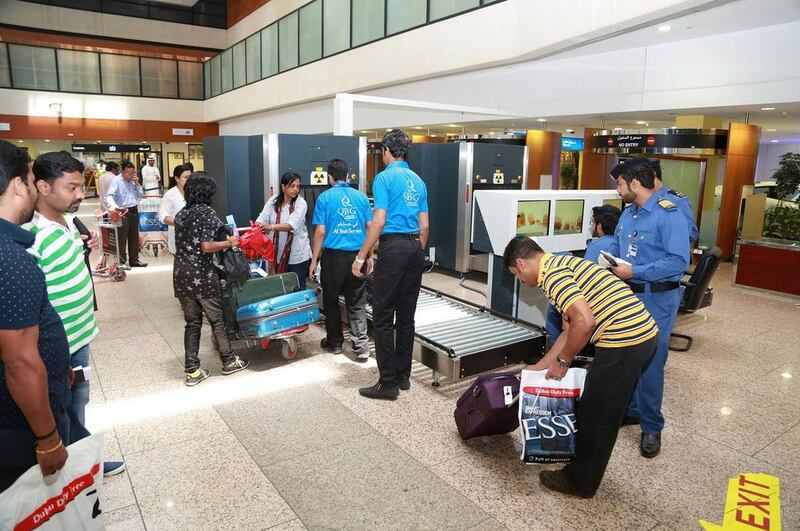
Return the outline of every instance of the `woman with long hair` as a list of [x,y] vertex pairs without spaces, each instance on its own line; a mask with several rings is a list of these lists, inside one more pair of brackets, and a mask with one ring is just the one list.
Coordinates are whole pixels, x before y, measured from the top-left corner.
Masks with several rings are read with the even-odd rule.
[[311,250],[306,223],[307,204],[305,200],[299,196],[301,188],[301,177],[295,172],[286,172],[281,178],[280,189],[277,194],[269,198],[256,221],[260,226],[263,232],[273,232],[273,241],[276,251],[276,262],[272,268],[275,273],[296,272],[301,289],[306,289],[306,279],[311,257]]
[[168,190],[162,198],[158,216],[160,221],[168,226],[168,249],[174,256],[176,252],[175,241],[175,216],[186,204],[184,193],[184,187],[191,173],[188,167],[184,165],[179,165],[174,168],[173,177],[176,185]]
[[216,191],[214,179],[204,172],[195,172],[187,179],[184,189],[186,204],[175,216],[176,250],[173,275],[174,293],[181,303],[186,323],[184,337],[185,359],[185,384],[192,387],[209,377],[209,372],[201,368],[198,355],[203,312],[209,320],[214,334],[222,363],[222,375],[228,375],[243,370],[249,363],[235,354],[228,339],[223,319],[221,283],[217,268],[213,262],[213,253],[238,246],[238,238],[233,235],[222,241],[215,241],[224,225],[210,205]]

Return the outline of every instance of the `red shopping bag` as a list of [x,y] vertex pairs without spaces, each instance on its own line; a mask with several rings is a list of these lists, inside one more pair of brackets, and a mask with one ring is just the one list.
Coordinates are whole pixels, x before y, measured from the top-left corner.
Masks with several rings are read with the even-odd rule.
[[250,229],[245,232],[239,239],[239,246],[243,252],[246,259],[252,261],[264,259],[271,263],[275,261],[275,251],[273,242],[266,235],[261,232],[260,228],[255,222],[250,221]]

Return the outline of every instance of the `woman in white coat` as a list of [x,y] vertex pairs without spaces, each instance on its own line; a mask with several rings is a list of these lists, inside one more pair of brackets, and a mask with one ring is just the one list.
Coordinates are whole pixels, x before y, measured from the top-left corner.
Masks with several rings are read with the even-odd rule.
[[306,223],[307,203],[299,194],[301,187],[301,178],[297,173],[287,172],[281,178],[280,191],[275,195],[269,198],[256,221],[264,233],[273,232],[273,241],[276,251],[276,260],[273,268],[273,272],[281,273],[286,272],[296,272],[301,289],[306,289],[306,279],[310,263],[311,251]]
[[188,179],[192,172],[187,165],[179,165],[174,168],[173,175],[176,185],[168,190],[162,198],[158,216],[160,221],[168,226],[168,249],[174,256],[176,252],[174,220],[176,214],[185,207],[186,203],[184,196],[184,187]]

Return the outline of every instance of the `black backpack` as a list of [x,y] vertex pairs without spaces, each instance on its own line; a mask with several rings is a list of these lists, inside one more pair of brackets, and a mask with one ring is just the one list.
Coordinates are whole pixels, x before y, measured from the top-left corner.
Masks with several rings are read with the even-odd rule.
[[[220,271],[221,278],[229,285],[235,284],[240,285],[244,284],[250,277],[250,270],[248,262],[240,248],[236,247],[217,252],[214,256],[214,264]],[[232,235],[231,230],[227,227],[222,227],[217,234],[217,241],[225,241],[228,236]]]

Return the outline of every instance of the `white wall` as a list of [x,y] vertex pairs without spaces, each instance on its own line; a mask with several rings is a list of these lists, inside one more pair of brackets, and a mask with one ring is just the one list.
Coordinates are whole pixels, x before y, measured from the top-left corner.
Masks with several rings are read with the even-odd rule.
[[131,39],[141,41],[221,49],[227,47],[226,30],[165,22],[58,7],[13,0],[0,0],[0,23],[20,26],[32,29],[38,28],[53,31],[83,34],[88,37],[107,37]]
[[56,117],[56,111],[49,108],[51,103],[62,103],[62,116],[73,118],[155,120],[203,122],[203,101],[116,96],[76,94],[12,89],[0,89],[0,114]]
[[778,144],[768,143],[766,144],[761,144],[759,148],[759,154],[757,164],[755,181],[771,180],[774,172],[778,167],[780,157],[786,153],[800,153],[800,143],[780,143]]

